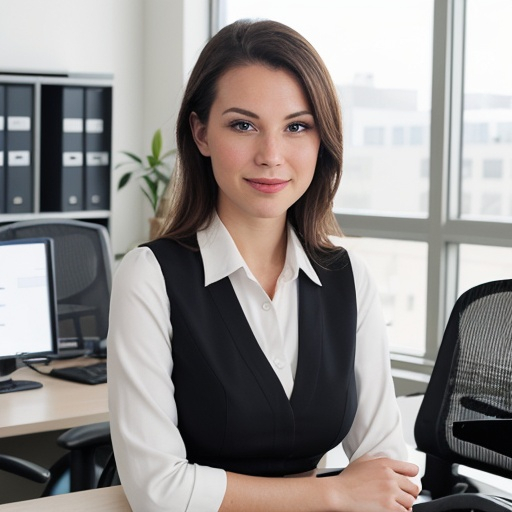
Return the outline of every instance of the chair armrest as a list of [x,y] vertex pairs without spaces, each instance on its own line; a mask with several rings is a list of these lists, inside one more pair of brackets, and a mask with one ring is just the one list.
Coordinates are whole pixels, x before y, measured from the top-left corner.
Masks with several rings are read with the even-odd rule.
[[512,437],[512,419],[508,418],[506,419],[494,419],[474,420],[458,421],[453,423],[453,435],[457,438],[483,447],[512,458],[512,444],[509,442]]
[[480,512],[507,512],[512,511],[512,502],[504,498],[476,493],[463,494],[456,494],[417,504],[413,506],[413,512],[444,512],[476,510]]
[[38,483],[46,483],[50,477],[50,472],[46,469],[38,465],[16,457],[0,454],[0,469],[4,470],[11,473],[28,479]]
[[103,422],[99,423],[87,425],[71,428],[59,436],[57,440],[57,444],[62,447],[69,450],[88,448],[95,447],[103,445],[107,445],[111,443],[110,432],[110,426],[109,422]]

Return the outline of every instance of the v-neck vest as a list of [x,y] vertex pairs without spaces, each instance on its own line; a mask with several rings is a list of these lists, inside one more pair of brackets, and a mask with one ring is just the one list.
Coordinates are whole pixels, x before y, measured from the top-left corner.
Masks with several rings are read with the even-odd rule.
[[185,444],[189,462],[220,468],[239,473],[264,476],[277,476],[302,472],[315,468],[323,455],[342,441],[351,427],[357,406],[354,366],[357,312],[354,281],[351,265],[347,253],[341,249],[336,263],[325,269],[312,262],[323,286],[313,283],[303,272],[299,272],[299,341],[297,371],[290,400],[253,334],[228,277],[204,287],[204,270],[200,252],[190,250],[170,240],[161,239],[146,244],[154,253],[163,273],[171,307],[173,371],[171,376],[174,386],[179,430]]

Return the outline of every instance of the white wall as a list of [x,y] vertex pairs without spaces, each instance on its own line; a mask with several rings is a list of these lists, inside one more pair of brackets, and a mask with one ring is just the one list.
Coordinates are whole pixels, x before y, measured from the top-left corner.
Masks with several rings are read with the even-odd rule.
[[[174,145],[174,123],[185,79],[188,72],[187,56],[195,54],[207,38],[208,25],[207,20],[208,0],[0,0],[0,71],[72,72],[79,73],[110,73],[114,75],[113,118],[113,167],[122,160],[118,151],[128,150],[138,153],[146,152],[153,132],[162,127],[167,144]],[[121,254],[144,239],[148,232],[149,211],[145,205],[145,199],[135,183],[118,193],[115,187],[120,174],[114,173],[113,180],[111,234],[114,252]]]

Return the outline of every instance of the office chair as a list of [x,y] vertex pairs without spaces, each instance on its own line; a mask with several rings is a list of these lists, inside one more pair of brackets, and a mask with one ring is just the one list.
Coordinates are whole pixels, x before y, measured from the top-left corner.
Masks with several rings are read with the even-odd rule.
[[71,428],[60,435],[57,440],[58,445],[68,452],[50,468],[51,477],[42,495],[46,496],[68,492],[73,492],[120,484],[111,442],[109,421],[99,423],[81,426]]
[[45,483],[49,481],[50,476],[50,472],[46,469],[36,464],[17,457],[1,454],[0,455],[0,470],[2,470],[33,481],[37,483]]
[[17,457],[0,454],[0,470],[28,479],[37,483],[46,484],[41,496],[44,497],[52,495],[103,487],[107,487],[120,484],[115,460],[110,439],[110,429],[108,421],[101,423],[71,428],[58,438],[58,444],[62,447],[68,449],[68,453],[61,458],[48,470],[36,464]]
[[106,338],[108,327],[108,319],[112,272],[112,257],[108,233],[105,227],[98,224],[74,220],[64,219],[60,220],[36,220],[16,222],[0,227],[0,240],[40,237],[50,237],[54,242],[59,329],[59,348],[86,349],[88,342],[94,349],[94,344]]
[[486,512],[512,511],[512,500],[481,494],[472,482],[455,473],[457,465],[463,465],[508,478],[512,478],[512,279],[484,283],[474,287],[462,294],[455,304],[446,327],[431,378],[416,420],[414,434],[418,449],[426,454],[426,470],[422,481],[424,490],[430,491],[432,500],[414,505],[414,512],[438,512],[456,510],[476,510]]

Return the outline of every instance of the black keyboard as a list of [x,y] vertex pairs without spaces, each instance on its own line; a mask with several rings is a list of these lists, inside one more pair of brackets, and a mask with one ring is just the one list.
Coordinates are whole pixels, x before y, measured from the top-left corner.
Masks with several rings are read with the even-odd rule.
[[63,368],[58,368],[52,369],[49,373],[51,376],[62,379],[91,385],[104,383],[107,382],[107,369],[106,362],[100,362],[83,366],[75,366]]

